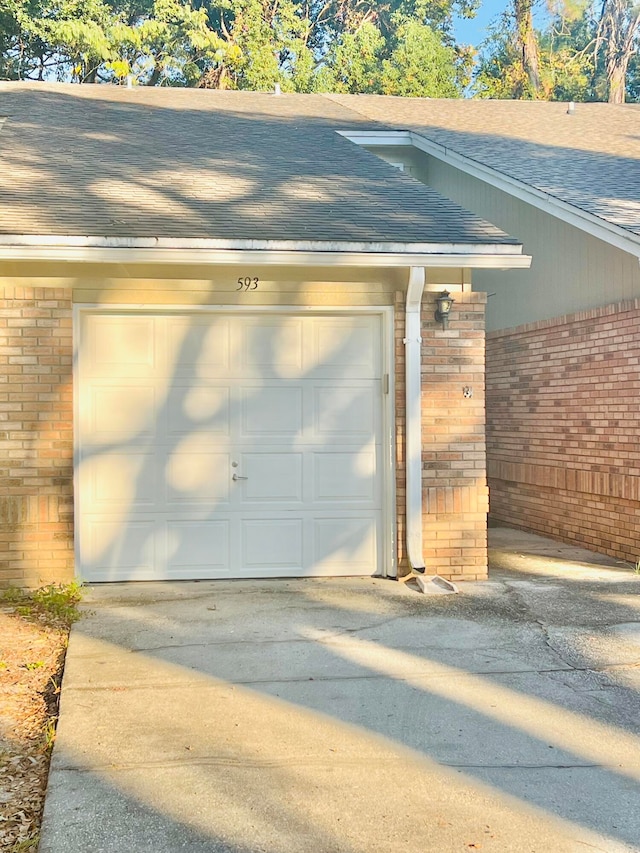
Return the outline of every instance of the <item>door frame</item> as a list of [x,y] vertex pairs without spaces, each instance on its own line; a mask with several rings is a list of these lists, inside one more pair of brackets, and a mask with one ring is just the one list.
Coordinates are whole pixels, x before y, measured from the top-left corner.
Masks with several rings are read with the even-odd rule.
[[397,518],[395,470],[396,464],[394,309],[392,306],[263,306],[200,304],[196,305],[178,304],[73,303],[73,450],[74,532],[75,575],[80,578],[80,520],[82,511],[79,484],[79,439],[80,383],[79,370],[81,317],[87,314],[185,314],[324,315],[328,316],[351,315],[378,315],[381,319],[381,336],[382,374],[381,378],[382,452],[382,544],[381,577],[398,578],[397,552]]

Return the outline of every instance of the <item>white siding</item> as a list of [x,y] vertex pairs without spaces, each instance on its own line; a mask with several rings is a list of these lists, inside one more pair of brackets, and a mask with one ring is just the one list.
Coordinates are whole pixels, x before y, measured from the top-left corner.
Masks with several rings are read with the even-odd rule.
[[497,294],[489,300],[487,312],[487,330],[506,328],[609,304],[640,296],[640,267],[638,259],[536,208],[432,158],[428,166],[429,184],[439,191],[522,240],[525,252],[533,256],[532,269],[519,271],[478,271],[473,274],[474,289]]
[[637,258],[602,241],[492,186],[432,157],[404,148],[386,148],[378,152],[385,159],[406,162],[406,172],[459,204],[488,220],[523,242],[525,252],[533,257],[531,270],[495,271],[491,270],[473,271],[473,289],[496,294],[489,299],[487,310],[487,331],[501,329],[640,297],[640,266]]

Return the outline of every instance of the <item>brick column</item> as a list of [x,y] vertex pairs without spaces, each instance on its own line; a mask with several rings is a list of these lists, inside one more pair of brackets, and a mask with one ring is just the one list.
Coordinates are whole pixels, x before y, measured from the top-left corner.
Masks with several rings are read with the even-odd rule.
[[69,290],[0,286],[0,586],[12,585],[30,587],[52,582],[66,582],[73,578],[73,520],[72,314],[71,295]]
[[[428,292],[424,295],[422,318],[422,416],[423,520],[424,554],[427,570],[453,580],[482,579],[487,578],[487,532],[488,493],[486,477],[485,433],[484,315],[486,299],[485,293],[456,293],[448,330],[444,330],[434,319],[437,294]],[[408,569],[404,552],[405,495],[404,490],[404,351],[404,293],[396,296],[396,331],[397,385],[396,416],[398,420],[398,529],[400,573]],[[469,389],[471,396],[465,396],[465,389]]]

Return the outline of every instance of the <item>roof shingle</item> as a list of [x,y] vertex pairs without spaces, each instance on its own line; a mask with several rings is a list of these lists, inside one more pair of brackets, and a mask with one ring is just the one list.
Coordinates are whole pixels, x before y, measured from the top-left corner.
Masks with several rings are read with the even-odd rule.
[[0,234],[15,235],[199,238],[234,240],[386,244],[518,244],[516,240],[342,137],[337,130],[380,128],[379,124],[326,97],[182,89],[0,83],[0,115],[9,116],[0,135]]
[[640,110],[634,106],[599,103],[579,103],[572,114],[567,113],[567,105],[559,102],[488,100],[407,99],[386,96],[364,95],[350,96],[332,95],[327,98],[395,129],[410,130],[434,143],[468,158],[636,235],[640,235]]

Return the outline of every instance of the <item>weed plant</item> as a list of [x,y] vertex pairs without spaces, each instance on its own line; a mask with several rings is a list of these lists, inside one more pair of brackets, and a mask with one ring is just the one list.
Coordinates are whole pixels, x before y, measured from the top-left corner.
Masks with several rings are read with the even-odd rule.
[[73,582],[69,584],[49,584],[32,591],[11,587],[0,592],[0,603],[10,607],[19,615],[26,619],[40,621],[53,626],[67,628],[82,616],[78,606],[81,599],[82,589],[81,584]]

